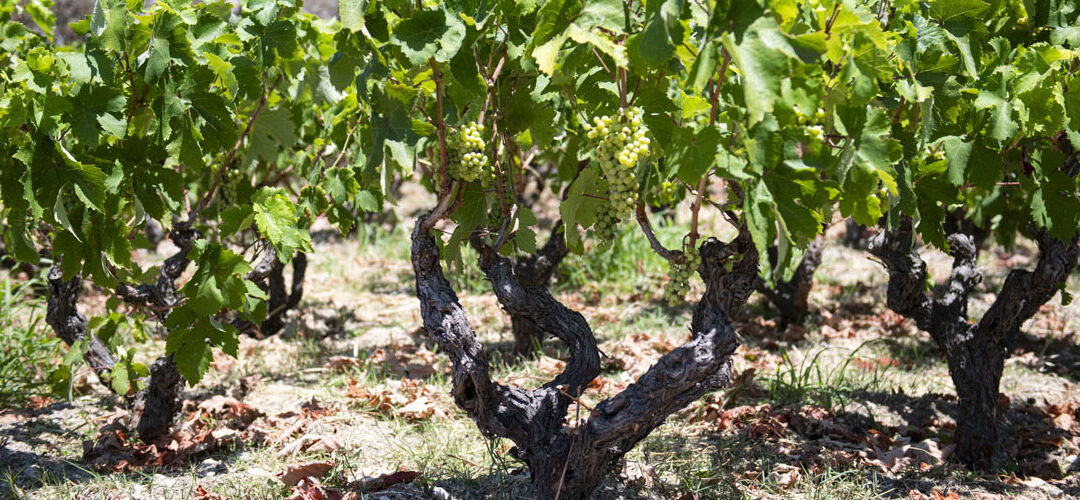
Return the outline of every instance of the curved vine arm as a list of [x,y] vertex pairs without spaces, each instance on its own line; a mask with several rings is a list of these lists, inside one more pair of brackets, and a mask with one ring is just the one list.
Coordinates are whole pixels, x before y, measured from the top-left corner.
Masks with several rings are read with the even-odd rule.
[[[700,246],[702,261],[699,272],[706,285],[706,292],[695,307],[691,324],[691,340],[666,354],[634,383],[618,394],[598,404],[579,437],[579,441],[566,461],[574,467],[568,471],[564,484],[578,484],[567,480],[593,476],[600,478],[613,469],[620,458],[668,417],[709,392],[725,386],[732,376],[732,357],[739,342],[730,318],[746,301],[752,292],[758,269],[758,255],[748,232],[743,231],[732,243],[724,243],[711,237]],[[583,490],[563,491],[572,497]],[[737,262],[729,262],[737,256],[742,258]]]
[[63,273],[58,265],[54,265],[49,271],[47,277],[49,292],[46,315],[46,321],[57,335],[69,346],[81,341],[88,340],[88,344],[84,359],[110,391],[114,390],[110,384],[106,382],[116,362],[111,352],[97,336],[87,331],[87,319],[78,309],[78,300],[81,294],[82,281],[80,277],[76,276],[69,280],[63,280]]
[[412,256],[424,327],[449,355],[453,364],[454,399],[488,436],[510,438],[517,446],[512,452],[529,465],[536,494],[542,498],[583,498],[618,462],[620,458],[666,418],[709,391],[717,389],[731,379],[731,356],[739,343],[728,317],[750,297],[757,274],[758,257],[748,231],[743,227],[735,241],[726,244],[712,238],[703,244],[701,273],[708,290],[695,308],[690,341],[669,353],[625,391],[599,404],[584,426],[572,427],[565,423],[569,406],[599,373],[599,356],[594,335],[584,317],[560,304],[542,287],[521,286],[510,262],[490,247],[481,247],[480,266],[489,279],[502,307],[511,314],[525,316],[565,342],[572,351],[564,371],[539,389],[527,390],[505,386],[491,381],[487,360],[439,263],[437,243],[420,218],[412,235]]

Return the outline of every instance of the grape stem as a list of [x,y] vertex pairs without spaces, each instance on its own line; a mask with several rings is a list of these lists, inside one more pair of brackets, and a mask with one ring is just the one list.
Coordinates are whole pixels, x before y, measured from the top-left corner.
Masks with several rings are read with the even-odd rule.
[[[691,222],[691,226],[689,234],[689,247],[695,247],[699,234],[698,230],[699,214],[702,204],[702,200],[708,184],[708,180],[712,170],[710,167],[702,177],[699,182],[696,196],[691,208],[692,213]],[[710,127],[715,125],[718,113],[720,88],[726,76],[731,57],[725,48],[723,51],[724,59],[717,79],[713,82],[710,100],[711,104],[710,117]]]
[[648,240],[653,251],[666,260],[671,261],[675,259],[675,254],[663,246],[656,237],[643,204],[640,198],[636,204],[636,219],[643,232]]
[[448,192],[441,196],[438,204],[428,217],[424,218],[421,227],[425,230],[429,230],[433,228],[435,224],[447,216],[450,212],[450,202],[457,197],[452,195],[457,191],[458,183],[455,179],[450,187]]
[[620,96],[620,108],[625,110],[628,106],[626,94],[626,73],[624,68],[618,68],[617,86],[619,90]]
[[[492,144],[494,161],[493,162],[495,177],[497,197],[499,197],[500,211],[504,219],[504,229],[506,220],[508,220],[510,215],[510,209],[507,205],[506,201],[502,170],[500,164],[498,150],[498,139],[500,136],[498,126],[497,116],[493,121],[493,137]],[[500,239],[502,235],[500,230]]]
[[504,219],[498,235],[492,247],[493,248],[497,249],[507,242],[505,241],[511,233],[508,229],[512,226],[510,224],[517,212],[517,208],[516,204],[513,208],[513,213]]
[[193,211],[189,215],[186,225],[192,224],[202,211],[209,205],[213,198],[223,179],[225,171],[229,168],[235,156],[252,130],[255,121],[267,103],[268,95],[273,92],[281,81],[281,76],[280,74],[268,91],[264,85],[259,102],[249,119],[245,129],[227,155],[218,171],[210,188]]
[[[442,77],[438,71],[437,64],[432,56],[429,61],[436,87],[435,91],[437,108],[436,119],[436,126],[439,143],[439,178],[441,195],[440,198],[445,199],[449,199],[448,192],[449,185],[447,171],[448,155],[446,137],[446,130],[443,113],[443,96]],[[446,214],[443,214],[438,217],[429,217],[425,222],[426,226],[429,222],[432,225],[440,219]],[[440,206],[444,205],[441,200]]]
[[[485,74],[485,80],[488,86],[487,93],[484,101],[477,121],[482,124],[483,123],[490,103],[493,98],[495,88],[495,84],[503,68],[506,58],[505,52],[499,59],[493,72],[489,76]],[[481,68],[481,72],[487,69],[485,68]]]

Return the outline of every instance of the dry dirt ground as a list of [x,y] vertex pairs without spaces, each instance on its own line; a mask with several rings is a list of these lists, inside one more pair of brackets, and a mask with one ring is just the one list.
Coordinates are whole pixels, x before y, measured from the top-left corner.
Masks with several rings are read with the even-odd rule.
[[[447,362],[424,337],[412,286],[406,233],[415,208],[398,208],[400,224],[368,223],[362,233],[345,239],[317,231],[303,302],[281,335],[261,340],[243,337],[237,360],[218,353],[206,379],[187,390],[180,432],[161,443],[143,444],[128,435],[129,417],[122,400],[103,391],[84,367],[82,392],[67,400],[34,398],[27,406],[0,411],[0,496],[39,498],[269,498],[354,492],[366,498],[528,498],[527,471],[509,456],[507,442],[486,440],[448,397]],[[949,461],[956,398],[944,362],[929,337],[883,307],[885,272],[865,252],[840,245],[842,223],[834,226],[812,296],[813,313],[804,324],[778,329],[771,306],[756,295],[737,320],[741,339],[734,383],[674,416],[629,454],[621,471],[604,483],[594,498],[1045,498],[1080,495],[1080,393],[1075,388],[1080,371],[1080,308],[1053,300],[1025,328],[1026,336],[1007,363],[1001,387],[1008,459],[1000,474],[975,474]],[[589,319],[605,354],[604,371],[570,415],[583,417],[594,403],[622,389],[661,355],[686,339],[690,308],[661,306],[663,268],[634,231],[619,242],[623,258],[592,254],[567,258],[553,287],[556,297]],[[472,265],[454,279],[471,323],[490,350],[497,377],[509,383],[537,386],[559,371],[565,352],[550,340],[537,361],[521,362],[510,357],[509,322]],[[973,318],[985,311],[1010,267],[1032,266],[1037,254],[1023,243],[1011,252],[991,248],[980,260],[986,276],[971,304]],[[949,259],[937,251],[924,254],[935,277],[947,276]],[[686,216],[681,212],[672,223],[659,222],[661,236],[675,241]],[[140,359],[150,360],[164,345],[157,339],[140,350]],[[403,197],[422,207],[428,199],[408,186]],[[94,311],[103,297],[90,289],[84,307]],[[731,234],[721,221],[706,220],[715,234]],[[147,263],[169,253],[165,242],[158,253],[140,256]],[[282,483],[306,475],[317,477],[292,488]],[[1080,292],[1076,278],[1068,288]]]

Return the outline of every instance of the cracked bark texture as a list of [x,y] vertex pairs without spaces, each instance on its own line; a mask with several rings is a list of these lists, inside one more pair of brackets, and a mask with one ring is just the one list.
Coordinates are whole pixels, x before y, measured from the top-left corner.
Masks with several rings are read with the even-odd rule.
[[[801,323],[809,312],[809,295],[812,289],[814,273],[821,263],[824,246],[824,237],[819,234],[808,246],[790,279],[778,282],[775,288],[771,288],[763,280],[759,280],[756,287],[774,306],[780,315],[781,326]],[[775,246],[770,251],[769,257],[775,269],[777,259]]]
[[[525,287],[546,287],[563,259],[569,254],[562,229],[561,219],[555,226],[545,245],[534,254],[513,260],[513,273],[519,284]],[[536,346],[542,343],[546,337],[546,332],[534,321],[526,315],[511,314],[511,324],[514,341],[514,353],[519,356],[530,357],[534,354]]]
[[[173,422],[181,409],[181,393],[184,382],[170,353],[156,359],[151,365],[146,387],[136,395],[134,408],[139,417],[136,428],[141,439],[146,442],[153,442],[171,432]],[[150,307],[158,319],[163,323],[172,309],[181,303],[181,299],[177,294],[176,281],[183,273],[190,262],[188,255],[195,242],[202,234],[188,226],[176,226],[168,236],[180,250],[165,260],[154,285],[141,285],[134,287],[122,283],[117,290],[117,294],[128,303]]]
[[47,279],[49,292],[47,303],[46,321],[58,337],[64,341],[69,347],[80,341],[88,341],[87,350],[83,357],[85,361],[98,376],[103,385],[112,391],[110,374],[115,364],[115,360],[111,352],[96,335],[87,331],[87,318],[78,311],[78,301],[81,294],[82,279],[77,275],[69,280],[63,280],[63,273],[58,264],[49,269]]
[[490,280],[501,306],[509,313],[527,318],[571,347],[571,355],[563,372],[539,388],[528,390],[492,382],[486,356],[469,325],[466,315],[442,270],[435,238],[423,228],[423,216],[413,231],[411,253],[424,328],[450,358],[453,365],[453,398],[488,438],[508,438],[516,445],[511,453],[528,464],[537,498],[577,499],[586,497],[635,445],[672,414],[708,392],[722,387],[731,377],[731,356],[739,343],[728,317],[753,293],[758,261],[756,250],[745,227],[731,244],[709,239],[701,245],[702,264],[699,271],[708,289],[694,310],[690,341],[667,354],[622,393],[599,403],[584,422],[565,424],[569,405],[599,373],[599,356],[595,339],[584,317],[557,302],[544,287],[524,286],[515,278],[513,265],[490,248],[481,248],[480,266]]
[[870,252],[882,260],[889,272],[887,303],[890,309],[915,321],[919,328],[928,332],[945,354],[959,400],[957,416],[956,455],[963,462],[980,469],[992,469],[999,463],[1001,456],[998,410],[999,385],[1005,360],[1008,356],[1007,339],[1015,331],[1058,291],[1058,284],[1067,278],[1077,260],[1077,236],[1069,242],[1058,241],[1043,230],[1033,230],[1040,250],[1040,258],[1034,270],[1012,270],[989,310],[975,323],[968,322],[967,305],[969,293],[982,279],[976,264],[977,248],[973,235],[953,232],[947,236],[953,263],[946,291],[939,297],[932,297],[926,286],[927,266],[914,248],[914,237],[911,219],[904,217],[897,228],[881,232],[871,241]]
[[292,260],[292,282],[287,288],[284,277],[284,263],[280,262],[273,251],[268,250],[246,276],[247,280],[251,281],[268,294],[267,309],[267,316],[257,329],[254,324],[239,318],[234,319],[231,324],[241,332],[261,338],[277,334],[284,326],[287,312],[299,305],[303,294],[303,283],[307,266],[307,255],[297,251]]

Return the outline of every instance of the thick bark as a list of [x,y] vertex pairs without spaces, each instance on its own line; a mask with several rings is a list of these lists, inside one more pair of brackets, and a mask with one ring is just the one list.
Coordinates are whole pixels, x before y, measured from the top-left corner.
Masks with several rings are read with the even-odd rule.
[[[550,382],[530,391],[492,382],[486,356],[442,270],[436,241],[429,231],[423,230],[423,218],[419,219],[412,235],[412,259],[416,277],[416,290],[425,329],[453,362],[453,398],[487,436],[507,438],[515,442],[514,454],[529,465],[537,498],[584,499],[630,449],[673,413],[703,395],[726,384],[731,375],[731,356],[738,342],[728,316],[752,294],[757,273],[757,255],[747,230],[729,245],[712,238],[703,243],[701,273],[708,289],[695,309],[692,324],[692,340],[670,352],[625,391],[598,404],[585,423],[574,427],[565,424],[569,405],[599,373],[599,358],[595,339],[584,317],[557,302],[544,287],[523,287],[515,277],[511,263],[491,249],[482,247],[480,265],[490,280],[501,306],[511,314],[528,318],[570,346],[571,356],[563,372]],[[725,269],[725,261],[732,264],[730,271]]]
[[307,255],[298,251],[292,259],[292,283],[286,287],[284,275],[285,263],[280,262],[273,251],[268,251],[248,274],[246,278],[268,294],[267,315],[256,331],[255,325],[241,319],[236,319],[232,323],[239,331],[263,337],[277,334],[284,326],[287,312],[299,305],[303,294],[303,283],[307,266]]
[[[519,284],[525,287],[546,287],[561,262],[569,253],[562,230],[561,220],[553,229],[547,243],[534,254],[513,261],[513,273]],[[511,320],[512,332],[515,340],[514,353],[524,357],[530,357],[534,352],[536,345],[542,343],[545,338],[545,333],[536,322],[525,315],[511,314]]]
[[914,238],[911,220],[903,217],[898,228],[881,232],[872,242],[870,252],[882,259],[889,272],[887,303],[892,310],[914,320],[920,329],[926,330],[945,353],[959,401],[956,437],[956,456],[962,461],[980,469],[992,469],[998,461],[1000,452],[1000,430],[997,422],[999,383],[1007,353],[1006,344],[1011,332],[1015,331],[1057,292],[1059,283],[1066,279],[1077,261],[1077,236],[1069,242],[1058,241],[1043,230],[1036,230],[1034,235],[1042,253],[1034,271],[1012,270],[993,304],[977,323],[969,323],[967,315],[968,294],[982,278],[976,265],[977,249],[974,236],[960,233],[949,234],[948,241],[954,260],[947,291],[939,298],[932,298],[926,287],[926,265],[913,247]]
[[869,239],[866,234],[866,227],[856,222],[851,218],[847,218],[845,222],[846,229],[844,239],[844,245],[850,248],[859,249],[867,249],[869,244]]
[[77,303],[81,293],[82,282],[80,277],[76,276],[69,280],[63,280],[63,273],[58,266],[53,265],[47,276],[49,291],[47,306],[46,321],[60,339],[64,341],[69,347],[78,342],[88,340],[88,344],[84,359],[97,375],[103,384],[111,391],[113,387],[109,383],[111,371],[116,362],[110,351],[97,336],[87,331],[87,318],[79,312]]
[[149,443],[170,432],[174,420],[181,410],[181,400],[180,396],[184,381],[175,364],[172,355],[158,357],[150,367],[150,376],[146,388],[137,395],[135,409],[140,416],[137,425],[137,431],[141,439]]
[[[162,355],[151,366],[149,379],[145,388],[137,394],[135,408],[139,416],[137,430],[140,438],[146,442],[152,442],[171,432],[173,422],[181,409],[180,398],[184,380],[170,355]],[[171,310],[182,302],[177,293],[176,282],[190,263],[188,255],[194,243],[201,235],[195,230],[185,226],[177,226],[170,233],[169,237],[180,250],[164,262],[155,284],[134,287],[121,283],[116,293],[127,302],[150,307],[163,323]]]
[[[809,312],[809,294],[812,289],[814,273],[821,263],[824,246],[824,237],[819,235],[808,246],[800,262],[789,280],[778,282],[775,288],[771,288],[762,280],[757,281],[757,290],[765,296],[778,310],[782,324],[799,324]],[[770,259],[775,267],[777,259],[774,252],[770,252]]]

